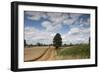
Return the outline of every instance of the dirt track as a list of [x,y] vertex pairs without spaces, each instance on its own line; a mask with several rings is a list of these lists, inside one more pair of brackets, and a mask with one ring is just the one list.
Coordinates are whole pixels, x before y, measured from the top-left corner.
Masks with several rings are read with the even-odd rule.
[[24,53],[25,51],[24,56],[24,60],[25,62],[36,61],[42,61],[55,60],[56,56],[55,58],[56,52],[56,51],[54,47],[34,47],[30,48],[25,48],[25,49]]

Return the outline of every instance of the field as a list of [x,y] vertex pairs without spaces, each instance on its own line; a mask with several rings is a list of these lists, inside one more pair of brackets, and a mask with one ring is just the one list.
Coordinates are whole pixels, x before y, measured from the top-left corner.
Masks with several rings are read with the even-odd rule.
[[47,46],[43,46],[35,47],[25,48],[24,53],[24,60],[25,62],[38,61],[42,61],[57,60],[63,60],[78,59],[86,59],[90,58],[90,48],[89,44],[80,44],[82,45],[77,45],[65,47],[60,47],[59,49],[55,49],[52,45],[51,47]]
[[50,47],[46,46],[42,47],[44,46],[40,47],[42,46],[39,47],[35,47],[25,48],[24,53],[24,60],[25,62],[38,61],[42,61],[51,60],[55,60],[56,51],[54,47],[52,46]]
[[59,58],[62,59],[85,59],[90,58],[90,48],[89,44],[80,44],[82,45],[78,45],[67,47],[61,47],[60,50],[57,51],[58,60]]

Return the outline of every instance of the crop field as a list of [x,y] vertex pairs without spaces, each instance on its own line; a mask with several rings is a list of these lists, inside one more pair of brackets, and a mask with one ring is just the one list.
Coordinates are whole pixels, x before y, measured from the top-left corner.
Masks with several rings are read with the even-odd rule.
[[59,51],[58,49],[57,52],[58,59],[86,59],[90,58],[90,45],[88,44],[83,44],[74,46],[66,47],[61,47]]

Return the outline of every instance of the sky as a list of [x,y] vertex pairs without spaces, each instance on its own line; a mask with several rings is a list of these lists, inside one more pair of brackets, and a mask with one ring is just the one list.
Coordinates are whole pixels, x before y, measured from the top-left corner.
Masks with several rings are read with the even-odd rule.
[[88,43],[90,35],[90,14],[74,13],[70,13],[54,12],[41,12],[37,11],[39,12],[35,11],[24,11],[24,33],[25,37],[24,39],[26,40],[27,44],[37,44],[39,41],[39,43],[48,44],[52,44],[53,40],[53,37],[58,33],[60,33],[62,38],[63,44],[67,44],[74,43],[72,44],[84,43]]

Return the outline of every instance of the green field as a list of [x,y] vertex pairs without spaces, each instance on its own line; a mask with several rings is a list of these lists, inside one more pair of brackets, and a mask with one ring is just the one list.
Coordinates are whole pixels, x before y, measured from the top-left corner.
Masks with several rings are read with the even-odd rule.
[[77,45],[66,47],[61,47],[61,48],[57,50],[57,53],[58,59],[86,59],[90,58],[90,45],[88,44],[79,44],[81,45]]

